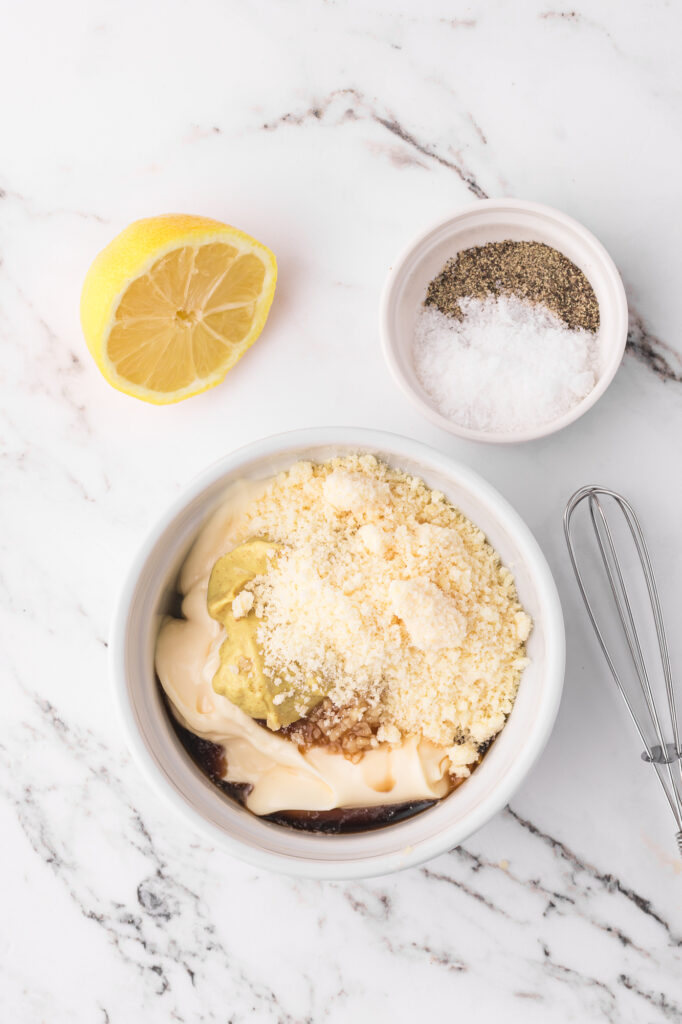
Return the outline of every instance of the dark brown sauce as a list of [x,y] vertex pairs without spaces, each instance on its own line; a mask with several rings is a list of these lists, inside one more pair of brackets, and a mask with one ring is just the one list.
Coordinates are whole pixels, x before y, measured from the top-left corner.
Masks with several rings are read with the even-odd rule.
[[243,806],[251,788],[249,784],[227,783],[223,778],[226,768],[225,752],[222,746],[204,738],[199,737],[179,724],[168,707],[168,702],[164,695],[169,717],[175,732],[185,750],[203,774],[229,797]]
[[[337,808],[325,811],[286,810],[263,816],[263,819],[281,826],[307,832],[331,834],[349,834],[377,829],[406,820],[437,804],[438,800],[422,800],[401,803],[355,808]],[[249,784],[238,784],[226,782],[223,777],[226,768],[225,753],[222,746],[197,736],[179,724],[170,710],[164,694],[164,699],[172,725],[184,749],[195,764],[226,796],[244,806],[250,789]]]
[[330,834],[348,834],[374,830],[406,820],[435,805],[439,801],[433,800],[425,800],[355,808],[337,808],[325,811],[284,811],[264,816],[265,820],[297,830]]

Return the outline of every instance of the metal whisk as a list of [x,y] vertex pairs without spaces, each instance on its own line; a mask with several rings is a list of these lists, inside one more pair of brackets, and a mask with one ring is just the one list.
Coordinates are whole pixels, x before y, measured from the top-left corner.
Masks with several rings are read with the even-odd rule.
[[[564,515],[564,530],[570,558],[584,603],[609,668],[645,746],[642,758],[654,765],[676,821],[677,830],[676,839],[679,850],[682,855],[682,754],[670,660],[656,582],[648,550],[640,524],[629,502],[616,492],[596,486],[588,486],[577,491],[568,502]],[[576,523],[574,515],[581,505],[589,510],[589,518],[615,607],[632,665],[624,671],[618,663],[620,659],[607,643],[604,608],[598,613],[585,581],[586,559],[581,570],[576,553]],[[648,611],[651,615],[660,662],[645,655],[646,645],[642,640],[635,610],[635,596],[648,597]],[[635,595],[622,559],[623,548],[619,557],[614,536],[619,530],[627,543],[631,539],[645,586]],[[663,686],[667,701],[660,699]],[[659,690],[658,701],[654,696],[654,688]],[[588,564],[592,570],[599,559]],[[608,600],[608,590],[603,596]]]

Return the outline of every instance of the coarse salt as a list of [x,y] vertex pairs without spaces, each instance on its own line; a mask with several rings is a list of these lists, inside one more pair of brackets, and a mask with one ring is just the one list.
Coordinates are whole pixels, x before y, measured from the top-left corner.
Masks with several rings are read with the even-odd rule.
[[415,330],[413,359],[417,377],[439,412],[457,424],[472,429],[495,431],[517,431],[551,422],[567,412],[590,393],[596,382],[598,359],[595,333],[580,329],[571,329],[544,306],[531,304],[513,295],[466,298],[458,301],[463,314],[461,319],[448,316],[433,307],[423,307],[419,313]]

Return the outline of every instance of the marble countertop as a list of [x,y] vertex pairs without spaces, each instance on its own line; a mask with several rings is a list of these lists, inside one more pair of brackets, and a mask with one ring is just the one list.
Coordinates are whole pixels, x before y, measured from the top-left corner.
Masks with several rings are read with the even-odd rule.
[[[596,480],[629,493],[651,537],[678,672],[682,662],[679,614],[682,399],[679,280],[682,274],[680,6],[658,0],[561,8],[545,3],[323,0],[82,3],[35,0],[4,11],[0,183],[1,563],[3,710],[0,726],[3,908],[0,953],[0,1018],[18,1024],[72,1024],[405,1021],[466,1016],[481,1022],[666,1022],[682,1020],[682,862],[675,852],[673,821],[588,632],[564,550],[560,512],[574,488]],[[243,865],[189,833],[154,797],[131,762],[114,719],[106,673],[108,621],[125,566],[149,525],[194,474],[229,450],[265,434],[304,426],[340,423],[384,428],[424,440],[475,468],[511,500],[535,531],[556,576],[566,615],[569,654],[564,698],[555,730],[541,761],[504,811],[460,847],[421,868],[367,882],[320,883],[276,877]],[[478,446],[450,437],[422,420],[395,389],[378,351],[377,310],[380,290],[394,255],[425,225],[479,196],[525,197],[557,206],[585,223],[605,243],[622,271],[633,315],[628,354],[610,390],[589,415],[557,436],[519,447]],[[277,252],[281,281],[267,330],[221,388],[177,406],[155,409],[107,387],[85,349],[77,320],[80,283],[95,252],[135,217],[170,211],[197,212],[238,224]]]

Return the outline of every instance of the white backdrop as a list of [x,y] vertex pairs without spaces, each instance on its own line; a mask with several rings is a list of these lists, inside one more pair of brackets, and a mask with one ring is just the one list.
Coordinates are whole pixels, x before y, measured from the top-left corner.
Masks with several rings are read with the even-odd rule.
[[[2,1019],[18,1024],[81,1022],[403,1021],[465,1012],[487,1022],[662,1022],[681,1019],[682,880],[670,816],[597,655],[569,572],[561,531],[562,506],[575,487],[596,480],[628,492],[651,538],[678,667],[682,405],[679,281],[682,272],[680,8],[673,4],[593,2],[565,12],[542,3],[289,2],[36,2],[4,5],[0,119],[0,443],[2,447],[0,516],[3,694],[0,800],[3,855]],[[295,882],[256,872],[199,841],[158,805],[130,762],[114,720],[105,672],[109,616],[127,561],[149,524],[195,473],[232,448],[272,432],[323,423],[380,427],[427,441],[477,469],[512,501],[537,534],[556,575],[566,613],[569,653],[565,696],[555,732],[538,767],[506,810],[462,847],[421,869],[359,885]],[[394,255],[428,223],[483,194],[528,198],[554,205],[581,220],[605,243],[622,271],[633,311],[635,348],[597,408],[563,434],[518,448],[488,448],[459,441],[426,424],[398,394],[382,362],[376,329],[379,292]],[[135,217],[170,211],[196,212],[232,222],[275,249],[281,273],[272,314],[261,339],[219,388],[176,407],[149,407],[109,389],[90,360],[79,330],[78,301],[83,276],[96,251]]]

